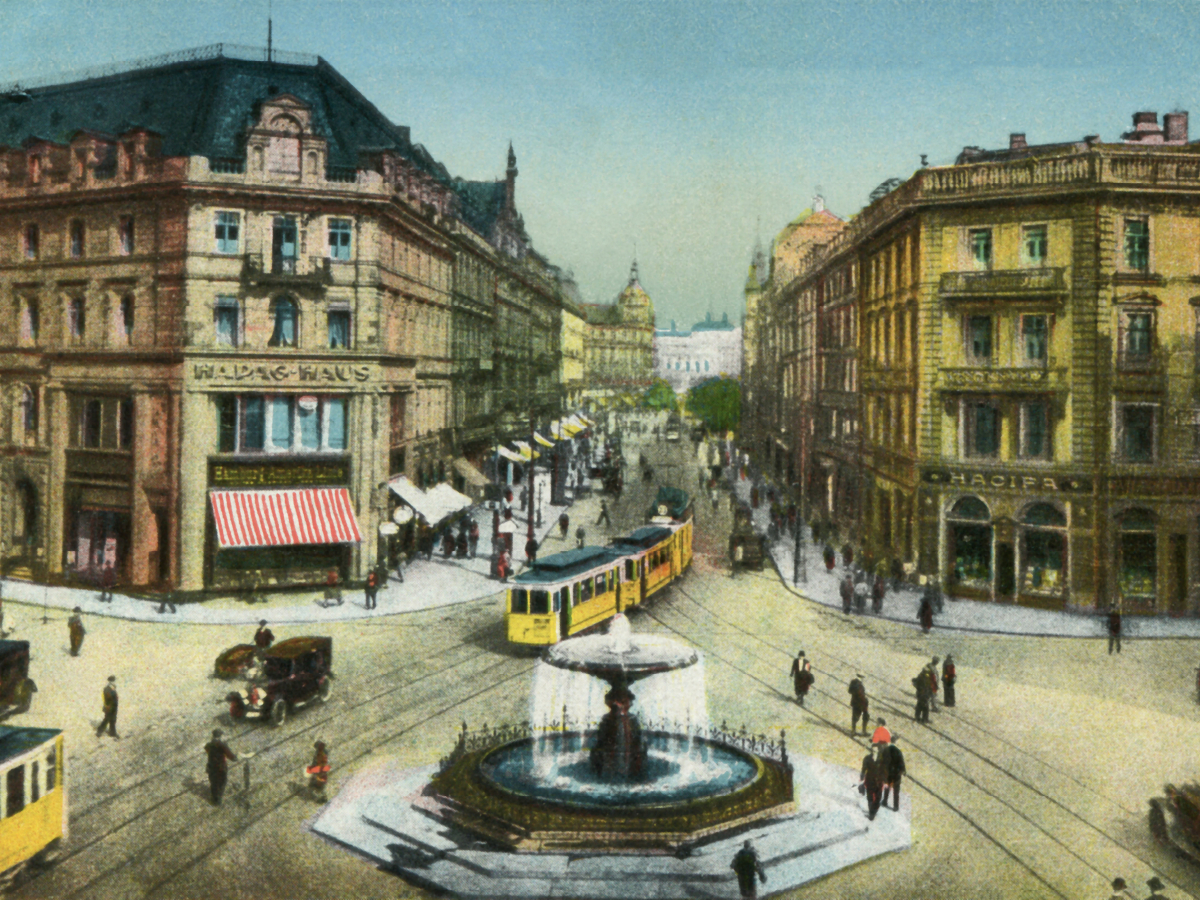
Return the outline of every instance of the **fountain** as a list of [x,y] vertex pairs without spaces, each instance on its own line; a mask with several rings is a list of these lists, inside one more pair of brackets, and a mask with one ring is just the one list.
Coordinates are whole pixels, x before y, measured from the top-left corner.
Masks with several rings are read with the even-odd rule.
[[[909,846],[907,815],[869,826],[880,834],[864,843],[869,827],[857,814],[856,773],[808,759],[797,773],[783,740],[710,726],[706,708],[702,657],[695,650],[663,636],[632,634],[624,615],[617,615],[606,634],[573,638],[547,649],[535,672],[529,723],[470,732],[465,723],[452,752],[432,771],[407,772],[385,784],[363,776],[324,812],[313,829],[393,867],[412,880],[466,897],[535,897],[550,894],[608,897],[660,896],[664,880],[689,893],[701,883],[719,895],[737,896],[729,861],[744,837],[755,837],[768,869],[777,864],[764,851],[777,844],[780,872],[797,870],[803,877],[772,876],[771,889],[788,887],[885,850]],[[797,786],[811,791],[810,810],[796,810]],[[561,883],[574,879],[580,883],[567,891]],[[831,797],[829,779],[841,779]],[[728,881],[733,893],[716,888]]]

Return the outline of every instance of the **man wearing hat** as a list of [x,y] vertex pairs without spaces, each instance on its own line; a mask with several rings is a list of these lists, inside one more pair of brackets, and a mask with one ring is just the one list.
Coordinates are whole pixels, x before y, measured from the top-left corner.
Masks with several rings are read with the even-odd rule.
[[936,712],[940,710],[937,702],[938,686],[938,665],[941,659],[937,656],[933,656],[930,664],[925,668],[930,682],[930,699],[931,711]]
[[73,611],[73,615],[68,619],[68,623],[70,646],[70,652],[72,656],[78,656],[86,633],[81,618],[81,608],[76,606]]
[[1157,876],[1153,876],[1146,882],[1151,891],[1150,897],[1147,900],[1155,900],[1156,897],[1160,900],[1168,900],[1165,895],[1160,892],[1166,887]]
[[236,760],[237,756],[223,740],[223,732],[219,729],[213,729],[212,738],[204,747],[207,757],[206,771],[210,786],[211,803],[220,806],[228,775],[227,762]]
[[882,805],[886,808],[888,804],[889,790],[893,798],[892,811],[899,811],[902,776],[907,772],[902,751],[895,743],[897,736],[892,736],[891,742],[887,744],[879,744],[881,754],[885,780],[882,792]]
[[929,723],[929,707],[931,695],[930,682],[927,669],[923,668],[912,680],[916,693],[917,700],[913,718],[918,722]]
[[309,777],[309,787],[317,798],[323,802],[326,798],[325,792],[328,779],[331,768],[325,743],[318,739],[314,744],[314,757],[311,765],[305,768],[305,772]]
[[731,863],[731,868],[735,871],[739,886],[739,891],[742,898],[755,898],[757,894],[757,885],[756,878],[765,884],[766,876],[751,841],[747,839],[740,850],[735,855]]
[[883,786],[886,779],[886,762],[883,758],[883,745],[873,745],[862,761],[859,791],[866,797],[868,806],[868,819],[873,820],[877,814],[881,801]]
[[949,707],[955,707],[955,694],[956,672],[952,654],[948,654],[943,662],[941,674],[944,688],[944,706]]
[[860,716],[863,723],[863,736],[867,736],[867,729],[869,725],[869,703],[862,680],[862,673],[856,673],[855,677],[848,686],[848,692],[851,698],[852,720],[852,735],[856,733],[857,726]]
[[107,730],[109,735],[116,739],[120,739],[115,729],[118,710],[118,694],[116,688],[116,675],[110,675],[102,692],[103,718],[96,731],[97,739]]
[[274,635],[267,626],[267,620],[264,619],[259,621],[259,626],[254,636],[254,642],[256,649],[255,656],[261,661],[265,656],[266,652],[274,641]]
[[797,656],[793,661],[791,671],[794,683],[794,689],[799,704],[803,706],[805,697],[814,680],[811,670],[811,665],[806,658],[804,651],[799,651]]

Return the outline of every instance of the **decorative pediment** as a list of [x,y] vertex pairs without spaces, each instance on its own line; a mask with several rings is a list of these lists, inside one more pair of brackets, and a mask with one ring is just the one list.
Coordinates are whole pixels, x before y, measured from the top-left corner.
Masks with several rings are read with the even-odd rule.
[[1145,291],[1141,291],[1118,297],[1114,299],[1114,304],[1123,307],[1131,306],[1144,307],[1156,307],[1161,306],[1161,302],[1153,295]]
[[252,131],[284,136],[299,137],[306,134],[311,134],[312,126],[312,111],[311,106],[292,94],[281,94],[262,102],[260,106],[258,122],[252,127]]

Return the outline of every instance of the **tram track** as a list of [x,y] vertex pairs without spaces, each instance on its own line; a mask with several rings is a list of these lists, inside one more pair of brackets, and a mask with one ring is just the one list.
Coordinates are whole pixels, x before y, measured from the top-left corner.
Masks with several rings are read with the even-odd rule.
[[[1049,794],[994,761],[961,740],[932,728],[928,733],[932,740],[923,739],[927,732],[921,729],[916,736],[905,735],[905,742],[945,769],[960,785],[967,786],[1020,821],[1105,883],[1110,877],[1110,866],[1096,862],[1093,845],[1098,837],[1119,854],[1123,854],[1161,876],[1161,870],[1115,836],[1076,811],[1071,805]],[[1025,834],[1007,827],[1007,822],[981,821],[987,814],[971,816],[943,790],[935,790],[927,778],[919,779],[909,775],[910,780],[959,816],[1049,888],[1052,876],[1038,872],[1038,859],[1026,859],[1009,844],[1029,843]],[[700,610],[708,622],[720,622],[789,660],[792,653],[715,611],[678,584],[673,590]],[[659,612],[676,615],[703,629],[702,621],[680,609],[678,604],[667,603],[647,613],[666,628],[693,642],[696,638],[660,617]],[[790,701],[775,685],[742,668],[714,647],[704,651]],[[894,694],[888,698],[872,697],[878,706],[909,719],[901,704],[908,705],[907,698],[896,700]],[[971,766],[953,763],[948,755],[957,748],[992,774],[968,771]],[[846,733],[844,728],[806,706],[804,711],[832,727],[848,739],[858,741]],[[817,694],[848,710],[846,700],[823,689],[816,689]],[[774,669],[778,662],[746,648],[746,652],[755,660]],[[853,671],[856,666],[832,653],[822,653],[839,666]],[[842,685],[845,675],[825,669],[817,671]],[[1088,831],[1088,837],[1078,834],[1066,837],[1073,820],[1074,827]],[[873,677],[895,688],[895,682],[876,673]],[[1015,790],[1020,796],[1009,798],[1002,794]],[[1107,802],[1113,802],[1108,796],[1093,792]],[[1051,809],[1033,809],[1039,802]],[[1051,888],[1060,896],[1069,896],[1055,887]],[[1024,853],[1031,857],[1035,855],[1029,846]],[[1080,789],[1090,789],[1071,778]],[[1130,812],[1124,805],[1116,804],[1123,811]],[[970,722],[966,725],[985,730]],[[1011,831],[1008,836],[996,832]]]

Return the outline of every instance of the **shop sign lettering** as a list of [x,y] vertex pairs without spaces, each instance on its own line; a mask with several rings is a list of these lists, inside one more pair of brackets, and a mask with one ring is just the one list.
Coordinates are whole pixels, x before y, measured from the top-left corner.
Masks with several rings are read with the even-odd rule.
[[370,377],[372,368],[368,365],[340,364],[262,364],[240,363],[196,363],[193,367],[193,378],[198,381],[218,380],[239,382],[270,383],[293,381],[312,383],[343,383],[366,382]]
[[344,463],[313,463],[278,465],[266,464],[221,464],[215,463],[211,465],[210,486],[242,488],[257,487],[275,487],[309,485],[344,485],[348,480],[348,469]]
[[926,470],[923,475],[925,483],[942,484],[957,488],[1036,491],[1086,492],[1092,490],[1091,480],[1082,477],[1038,475],[998,472],[976,472],[960,470]]

